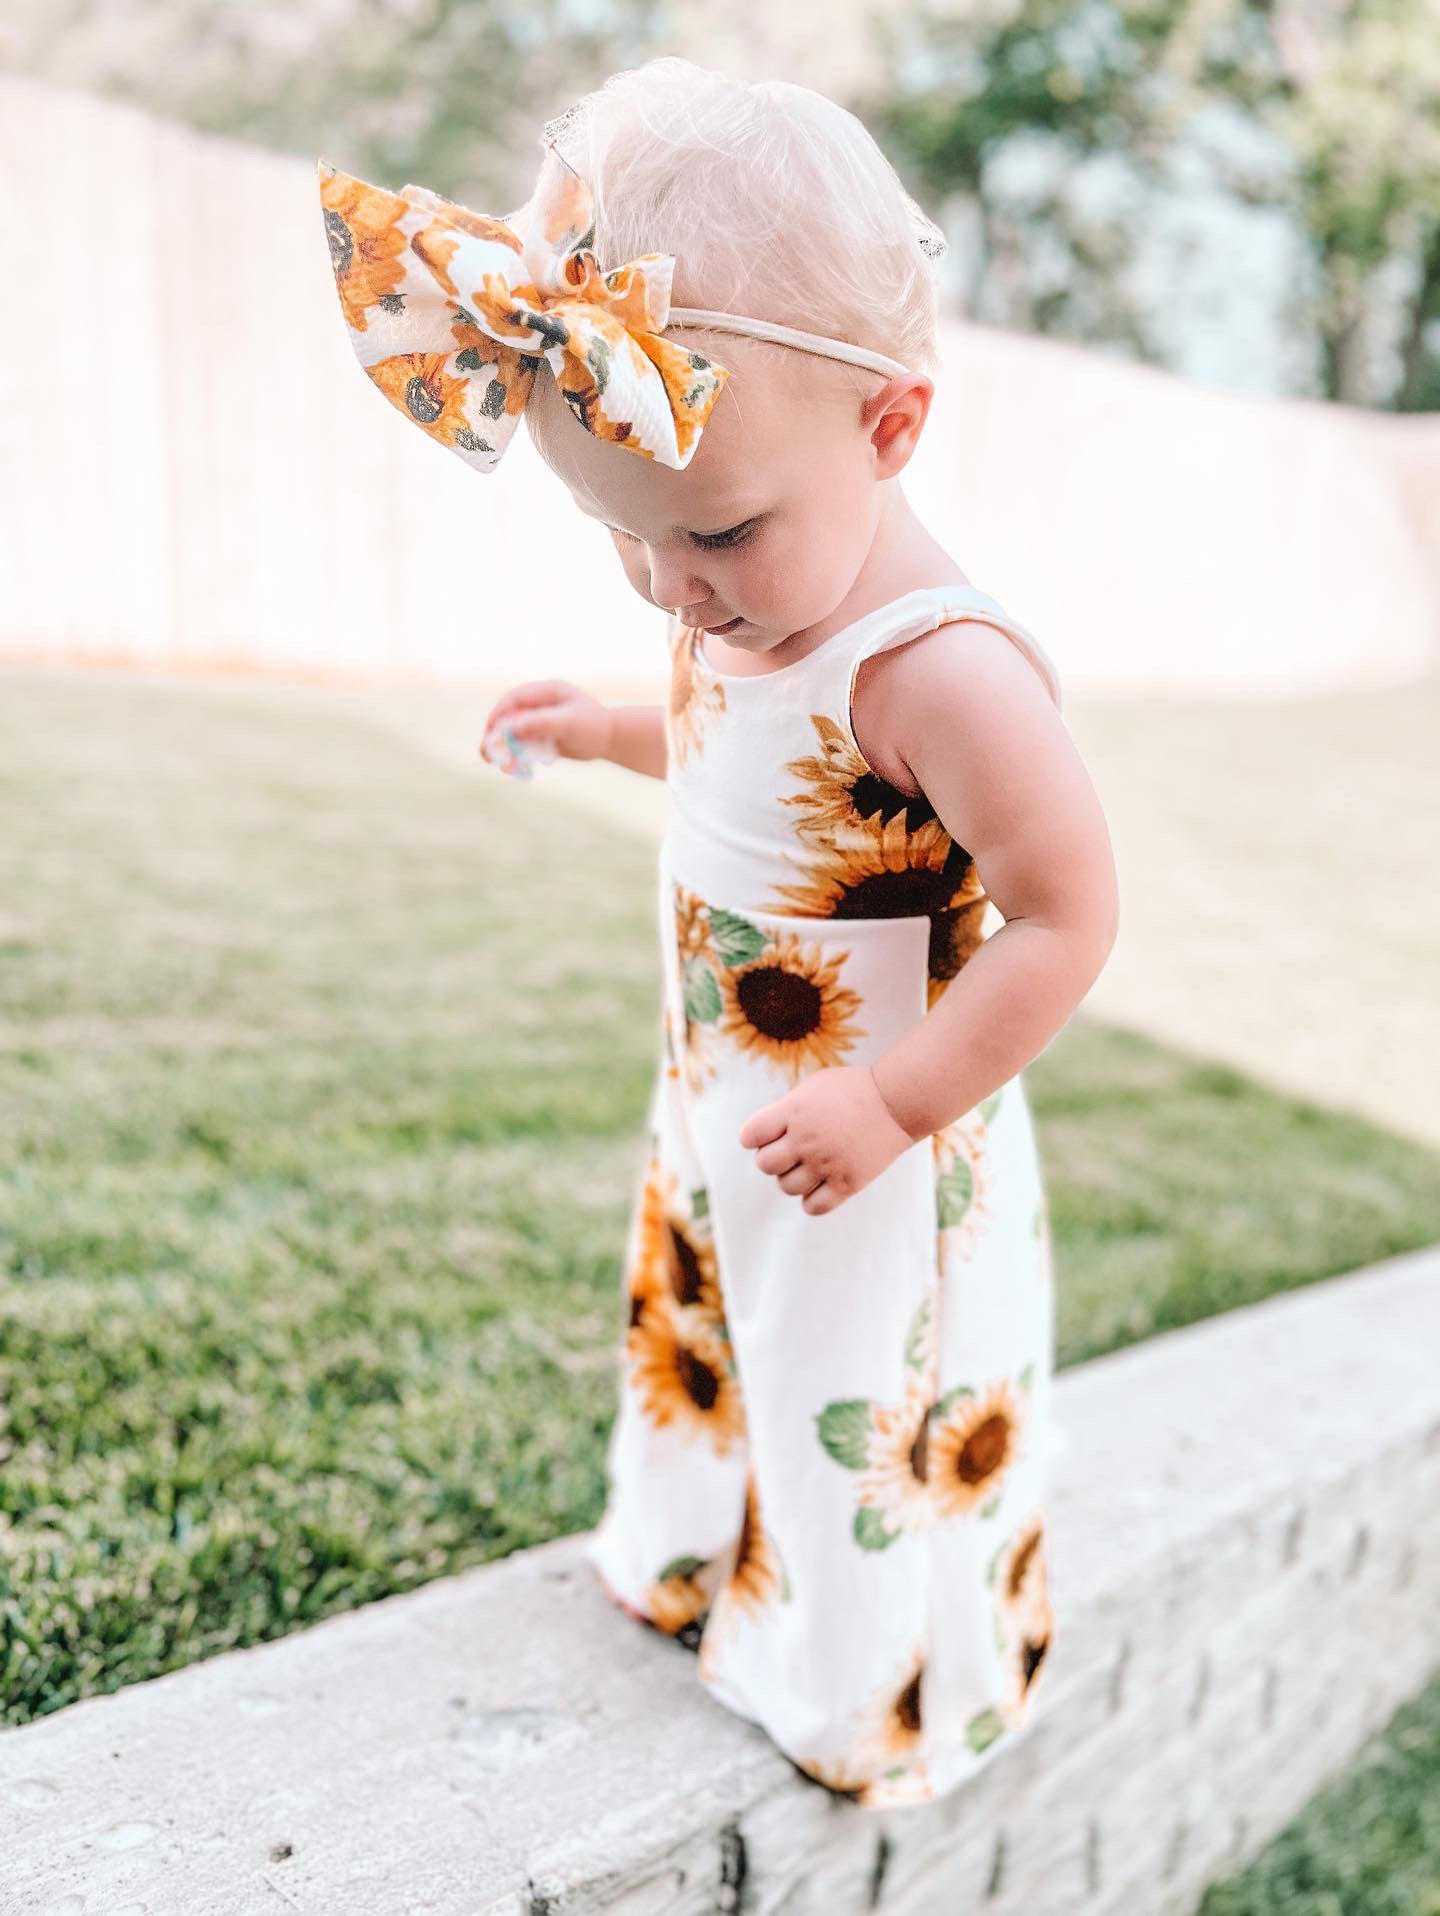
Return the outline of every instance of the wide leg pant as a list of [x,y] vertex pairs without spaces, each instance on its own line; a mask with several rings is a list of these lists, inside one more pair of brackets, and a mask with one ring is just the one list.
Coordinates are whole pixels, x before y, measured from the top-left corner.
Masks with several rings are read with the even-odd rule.
[[867,1064],[926,1013],[929,920],[919,917],[839,922],[724,909],[676,884],[662,863],[663,1045],[625,1247],[620,1401],[607,1456],[608,1504],[586,1552],[613,1600],[699,1649],[698,1680],[724,1706],[755,1723],[805,1774],[871,1808],[927,1801],[962,1783],[1023,1728],[1053,1636],[1045,1509],[1053,1335],[1052,1249],[1032,1121],[1019,1075],[828,1214],[810,1215],[737,1142],[744,1120],[820,1064]]

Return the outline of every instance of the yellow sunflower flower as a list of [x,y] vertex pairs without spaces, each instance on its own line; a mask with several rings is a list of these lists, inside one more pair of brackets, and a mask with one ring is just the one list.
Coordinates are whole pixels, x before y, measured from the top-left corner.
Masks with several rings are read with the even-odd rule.
[[856,1713],[860,1739],[857,1757],[869,1766],[872,1781],[877,1781],[885,1770],[909,1765],[922,1757],[924,1655],[918,1648],[911,1653],[897,1681],[881,1690],[866,1707]]
[[1048,1599],[1038,1599],[1012,1631],[1002,1631],[1002,1667],[1005,1689],[997,1709],[1007,1727],[1014,1729],[1022,1728],[1028,1720],[1039,1677],[1052,1644],[1054,1631],[1054,1615]]
[[942,997],[950,984],[985,941],[984,924],[991,900],[981,891],[965,902],[945,907],[930,914],[930,937],[927,958],[927,1012]]
[[802,811],[795,830],[804,835],[833,842],[862,831],[880,828],[902,815],[910,833],[936,818],[934,808],[923,794],[911,796],[885,780],[868,764],[844,729],[826,714],[810,714],[819,742],[821,755],[788,760],[785,769],[801,781],[804,789],[780,801]]
[[929,1489],[929,1422],[935,1400],[939,1356],[936,1296],[932,1290],[921,1302],[907,1327],[902,1384],[899,1403],[879,1403],[866,1399],[837,1400],[825,1406],[815,1419],[817,1437],[831,1459],[857,1474],[854,1539],[862,1549],[885,1550],[903,1534],[928,1529],[937,1514]]
[[721,973],[723,1003],[719,1029],[743,1051],[778,1067],[795,1084],[811,1070],[840,1064],[866,1031],[854,1019],[864,1000],[840,981],[847,951],[838,951],[825,958],[817,944],[802,944],[798,933],[777,933],[756,958]]
[[753,1617],[771,1609],[780,1601],[789,1600],[790,1590],[773,1538],[761,1520],[757,1485],[752,1471],[747,1477],[744,1515],[733,1564],[725,1585],[726,1594],[731,1603]]
[[724,1312],[716,1252],[708,1222],[705,1191],[682,1193],[677,1175],[652,1150],[642,1185],[628,1285],[632,1325],[639,1322],[646,1301],[662,1295],[678,1306],[697,1306],[714,1324],[718,1332],[723,1332]]
[[991,1574],[996,1602],[1003,1624],[1008,1628],[1018,1627],[1033,1613],[1043,1616],[1049,1604],[1046,1535],[1043,1513],[1036,1511],[1022,1521],[997,1554]]
[[681,625],[671,647],[671,672],[666,713],[666,735],[675,763],[683,765],[691,755],[701,756],[708,727],[723,717],[726,707],[724,686],[717,678],[702,680],[695,667],[694,654],[698,639],[697,628]]
[[331,258],[344,315],[349,326],[360,333],[368,330],[367,312],[384,298],[395,295],[406,278],[402,257],[407,243],[398,223],[410,209],[405,199],[336,171],[321,180],[321,199]]
[[932,1419],[929,1442],[929,1483],[940,1517],[947,1517],[979,1509],[999,1493],[1003,1480],[1018,1456],[1022,1415],[1008,1379],[1002,1379],[980,1392],[955,1392],[943,1400]]
[[733,1372],[729,1345],[700,1309],[675,1305],[668,1300],[651,1300],[627,1334],[626,1350],[631,1383],[644,1414],[657,1429],[675,1425],[683,1434],[707,1441],[718,1456],[727,1454],[732,1444],[744,1438],[746,1427],[742,1398]]
[[707,1567],[706,1561],[694,1556],[680,1559],[664,1567],[655,1581],[645,1592],[643,1600],[651,1619],[659,1629],[674,1637],[704,1619],[710,1604],[710,1595],[702,1576]]
[[449,447],[470,442],[474,429],[465,409],[470,389],[465,379],[446,372],[447,355],[435,354],[399,354],[386,359],[368,369],[373,383],[395,404],[403,409],[433,437]]
[[890,818],[880,829],[817,844],[811,860],[791,859],[803,873],[803,882],[776,887],[771,911],[825,919],[870,919],[929,914],[979,905],[984,897],[977,870],[968,853],[954,843],[937,819],[930,819],[916,831],[908,831],[903,813]]

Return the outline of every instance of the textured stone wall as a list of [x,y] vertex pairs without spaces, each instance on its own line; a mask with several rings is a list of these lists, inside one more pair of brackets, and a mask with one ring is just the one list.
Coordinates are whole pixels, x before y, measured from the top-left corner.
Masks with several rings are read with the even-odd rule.
[[64,1711],[0,1737],[0,1909],[10,1916],[265,1916],[284,1907],[331,1916],[568,1916],[599,1910],[633,1916],[841,1916],[878,1909],[904,1916],[1171,1916],[1194,1909],[1207,1882],[1244,1864],[1440,1664],[1440,1251],[1429,1251],[1293,1292],[1058,1374],[1054,1400],[1067,1447],[1056,1467],[1050,1518],[1056,1637],[1030,1729],[957,1794],[919,1809],[867,1812],[803,1778],[764,1738],[700,1690],[691,1651],[630,1621],[600,1593],[572,1537]]

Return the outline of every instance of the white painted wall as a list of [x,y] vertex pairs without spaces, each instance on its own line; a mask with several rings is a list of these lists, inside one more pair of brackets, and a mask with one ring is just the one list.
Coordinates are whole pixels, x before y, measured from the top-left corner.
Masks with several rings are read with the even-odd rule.
[[[0,658],[277,672],[342,679],[465,679],[489,684],[538,673],[577,677],[603,693],[654,692],[663,628],[626,584],[602,530],[577,514],[521,433],[498,474],[483,478],[428,443],[372,390],[352,355],[335,300],[312,163],[209,137],[87,95],[0,74],[0,161],[9,291],[0,302]],[[906,487],[919,512],[973,578],[1033,629],[1058,661],[1068,693],[1276,695],[1407,682],[1433,669],[1440,642],[1440,415],[1406,419],[1225,391],[1075,347],[954,321],[945,328],[942,383]]]

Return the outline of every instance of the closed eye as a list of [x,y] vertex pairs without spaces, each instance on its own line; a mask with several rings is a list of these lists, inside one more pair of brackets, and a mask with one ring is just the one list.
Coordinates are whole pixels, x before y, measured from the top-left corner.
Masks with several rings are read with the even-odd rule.
[[694,535],[697,544],[704,549],[715,549],[735,545],[742,542],[755,522],[747,521],[738,526],[713,535]]
[[[722,549],[742,543],[756,523],[753,519],[719,533],[708,535],[692,535],[695,543],[703,549]],[[619,538],[632,539],[636,536],[613,526],[606,527]]]

